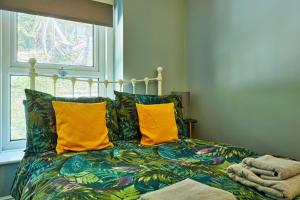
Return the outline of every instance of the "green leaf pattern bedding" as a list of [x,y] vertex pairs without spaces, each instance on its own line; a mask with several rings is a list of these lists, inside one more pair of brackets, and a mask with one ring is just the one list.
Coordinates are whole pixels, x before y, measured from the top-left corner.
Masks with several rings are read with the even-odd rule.
[[229,191],[235,195],[237,199],[250,200],[270,199],[255,190],[244,186],[231,180],[226,174],[226,169],[229,165],[240,162],[244,158],[249,156],[256,157],[257,154],[244,148],[193,139],[182,139],[181,141],[152,146],[141,146],[138,141],[118,141],[114,143],[115,148],[96,151],[82,152],[78,153],[72,152],[66,153],[62,155],[58,155],[54,152],[49,152],[41,154],[34,154],[25,156],[18,169],[14,184],[12,190],[12,196],[18,199],[103,199],[119,200],[124,199],[130,200],[137,199],[144,193],[159,189],[185,179],[190,178],[205,184],[225,190]]

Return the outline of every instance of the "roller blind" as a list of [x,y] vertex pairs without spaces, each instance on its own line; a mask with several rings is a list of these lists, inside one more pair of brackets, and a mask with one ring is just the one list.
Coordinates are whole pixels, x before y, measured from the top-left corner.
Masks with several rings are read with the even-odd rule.
[[113,26],[113,9],[112,5],[90,0],[0,0],[0,9],[39,15],[59,18],[69,20],[88,23],[93,24],[105,26]]

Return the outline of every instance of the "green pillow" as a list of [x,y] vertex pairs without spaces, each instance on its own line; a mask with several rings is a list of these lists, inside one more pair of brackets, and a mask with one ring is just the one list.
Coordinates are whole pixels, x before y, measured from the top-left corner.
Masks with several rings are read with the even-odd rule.
[[76,102],[83,103],[94,103],[106,101],[107,102],[106,123],[109,130],[109,133],[108,133],[110,141],[115,141],[119,139],[119,131],[116,112],[114,103],[111,99],[107,98],[99,97],[87,97],[71,98],[55,97],[49,94],[44,93],[33,90],[25,89],[26,99],[24,103],[25,107],[25,112],[27,131],[27,139],[26,152],[31,153],[40,153],[53,150],[56,148],[57,133],[56,132],[56,122],[54,109],[52,105],[52,101]]
[[176,95],[165,95],[165,96],[132,94],[123,92],[114,91],[116,97],[116,101],[117,113],[120,131],[119,131],[122,136],[123,140],[139,140],[141,137],[138,121],[138,116],[135,103],[148,104],[155,104],[170,103],[174,103],[175,109],[176,118],[176,122],[178,130],[179,137],[182,138],[188,137],[188,131],[186,126],[183,120],[182,105],[181,98]]

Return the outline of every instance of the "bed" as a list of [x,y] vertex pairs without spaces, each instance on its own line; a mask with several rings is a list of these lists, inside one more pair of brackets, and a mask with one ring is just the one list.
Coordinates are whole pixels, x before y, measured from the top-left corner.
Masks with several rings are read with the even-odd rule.
[[141,146],[138,141],[119,141],[114,143],[115,147],[112,149],[77,153],[71,152],[59,156],[54,152],[48,152],[43,154],[29,155],[24,158],[19,166],[11,194],[17,199],[126,199],[138,199],[141,194],[158,189],[182,180],[186,178],[190,178],[208,185],[222,189],[233,193],[237,199],[269,199],[253,189],[243,186],[231,180],[226,174],[226,168],[231,164],[240,162],[244,158],[250,156],[257,156],[257,154],[247,149],[223,144],[193,139],[183,139],[177,142],[167,143],[150,147]]
[[[59,155],[54,151],[49,151],[41,153],[26,153],[18,168],[12,188],[11,193],[15,199],[108,199],[116,200],[125,199],[129,200],[138,199],[142,194],[159,189],[185,179],[189,178],[208,185],[228,191],[234,194],[237,199],[249,200],[258,199],[271,199],[254,189],[242,185],[232,180],[227,176],[226,171],[227,167],[235,163],[240,163],[244,157],[256,157],[259,155],[245,148],[224,144],[183,137],[180,140],[151,146],[145,146],[140,144],[139,140],[115,140],[113,148],[94,151],[73,152],[69,152]],[[148,92],[148,81],[158,81],[158,95],[161,95],[162,89],[161,80],[162,82],[162,68],[158,68],[158,76],[154,78],[147,78],[139,80],[133,79],[126,83],[131,83],[135,94],[135,85],[138,81],[145,82],[146,90],[146,95]],[[34,60],[30,60],[32,65],[30,74],[31,88],[34,88],[36,73],[34,67]],[[116,82],[102,81],[106,88],[108,83],[115,83],[120,85],[120,91],[125,81],[121,80]],[[53,75],[54,85],[58,75]],[[70,80],[75,83],[75,79],[71,77]]]

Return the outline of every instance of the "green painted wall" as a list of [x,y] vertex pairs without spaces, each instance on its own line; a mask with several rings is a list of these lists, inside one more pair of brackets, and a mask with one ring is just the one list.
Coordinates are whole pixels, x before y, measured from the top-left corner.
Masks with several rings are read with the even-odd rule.
[[19,163],[16,163],[12,164],[0,165],[0,197],[9,195],[10,193],[10,191],[13,181],[18,164]]
[[[123,34],[124,40],[124,67],[123,71],[125,79],[136,78],[142,78],[145,76],[156,76],[156,72],[155,67],[159,65],[164,66],[164,76],[163,91],[165,94],[175,90],[183,90],[185,87],[185,78],[184,74],[185,66],[184,46],[185,22],[185,0],[124,0],[124,7],[123,24],[124,30]],[[155,92],[155,86],[153,84],[151,92]]]
[[197,137],[245,146],[261,153],[271,153],[300,159],[300,34],[300,0],[251,0],[247,1],[235,0],[187,0],[187,85],[192,94],[192,116],[198,119],[199,123],[196,129]]

